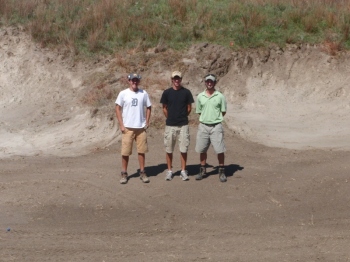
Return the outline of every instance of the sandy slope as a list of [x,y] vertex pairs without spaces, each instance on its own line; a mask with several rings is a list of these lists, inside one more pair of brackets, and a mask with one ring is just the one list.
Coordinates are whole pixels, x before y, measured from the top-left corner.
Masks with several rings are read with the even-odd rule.
[[233,104],[229,114],[232,120],[229,125],[247,139],[270,146],[298,149],[316,148],[350,150],[350,117],[348,113],[350,108],[350,88],[349,84],[350,77],[348,73],[350,66],[349,60],[347,55],[338,59],[329,57],[318,48],[310,47],[304,50],[294,49],[287,49],[281,56],[272,51],[268,62],[261,63],[256,55],[252,54],[252,63],[249,68],[241,70],[233,67],[225,77],[223,85],[228,85],[234,75],[234,82],[239,81],[244,88],[244,99]]
[[[217,87],[228,97],[229,108],[226,120],[229,127],[245,139],[269,146],[299,149],[316,148],[350,150],[349,84],[349,77],[348,71],[350,64],[347,53],[334,59],[315,47],[298,48],[293,46],[283,50],[272,48],[265,52],[253,51],[246,53],[232,53],[226,48],[202,44],[195,46],[183,55],[182,61],[187,70],[184,82],[196,95],[204,87],[200,77],[207,71],[216,72],[221,77]],[[33,43],[28,35],[20,29],[7,28],[0,31],[0,81],[1,89],[0,113],[1,117],[0,126],[1,139],[0,144],[0,157],[41,154],[68,155],[84,154],[98,147],[104,147],[117,139],[117,126],[113,117],[93,113],[93,108],[85,107],[81,102],[81,93],[87,85],[86,80],[94,72],[108,70],[108,65],[97,65],[93,67],[75,63],[62,52],[53,52],[40,48],[38,44]],[[160,93],[159,91],[152,101],[157,105]],[[123,83],[118,81],[114,85],[124,89]],[[113,98],[108,109],[113,111]],[[143,75],[152,75],[152,67],[149,71]],[[163,69],[166,72],[171,70],[171,66]]]
[[69,155],[84,154],[99,146],[104,146],[113,140],[116,130],[112,121],[104,121],[92,115],[91,109],[84,107],[79,99],[79,92],[83,87],[83,80],[92,70],[86,70],[80,65],[73,66],[64,58],[64,54],[56,53],[41,49],[38,44],[33,43],[27,35],[18,29],[0,29],[0,93],[1,97],[0,104],[0,134],[1,138],[0,145],[0,157],[5,157],[13,155],[27,155],[42,154]]

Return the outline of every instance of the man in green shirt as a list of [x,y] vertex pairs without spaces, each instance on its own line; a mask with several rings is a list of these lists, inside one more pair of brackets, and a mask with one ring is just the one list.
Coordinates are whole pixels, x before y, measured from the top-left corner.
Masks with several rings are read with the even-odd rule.
[[224,152],[226,151],[224,140],[224,132],[222,124],[223,118],[226,113],[227,107],[226,100],[223,94],[215,89],[217,79],[215,75],[211,74],[205,76],[205,80],[206,90],[197,95],[196,106],[196,112],[200,115],[199,119],[200,123],[198,127],[195,151],[200,154],[200,172],[195,176],[196,180],[201,180],[206,173],[207,151],[211,143],[217,155],[219,164],[219,178],[221,182],[226,182],[227,180],[225,173],[225,164],[224,166],[225,156]]

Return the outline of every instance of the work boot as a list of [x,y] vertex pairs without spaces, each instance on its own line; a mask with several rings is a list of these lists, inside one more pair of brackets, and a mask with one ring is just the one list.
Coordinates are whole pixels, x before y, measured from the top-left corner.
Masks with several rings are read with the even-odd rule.
[[198,180],[202,180],[204,175],[206,174],[206,170],[205,166],[200,166],[200,170],[198,174],[196,175],[195,179]]
[[140,171],[140,179],[141,179],[143,183],[149,183],[150,182],[149,179],[146,174],[145,171]]
[[225,173],[225,169],[224,167],[220,167],[219,170],[219,178],[221,182],[226,182],[227,180]]
[[121,176],[120,183],[122,184],[126,184],[128,181],[128,176],[127,172],[123,171],[121,172]]

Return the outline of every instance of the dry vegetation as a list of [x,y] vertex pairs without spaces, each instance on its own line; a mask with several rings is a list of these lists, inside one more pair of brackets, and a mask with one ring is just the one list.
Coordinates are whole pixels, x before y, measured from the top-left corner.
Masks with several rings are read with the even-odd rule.
[[105,0],[0,0],[1,25],[16,24],[22,24],[30,31],[34,38],[45,46],[49,45],[69,47],[75,54],[92,55],[98,53],[113,53],[121,49],[131,49],[135,48],[145,50],[151,47],[158,47],[178,49],[186,47],[194,42],[206,41],[229,46],[233,48],[260,47],[275,43],[282,46],[286,43],[332,43],[339,48],[350,48],[349,36],[350,26],[350,0],[249,0],[223,1],[211,0],[207,1],[193,0],[147,0],[141,1]]

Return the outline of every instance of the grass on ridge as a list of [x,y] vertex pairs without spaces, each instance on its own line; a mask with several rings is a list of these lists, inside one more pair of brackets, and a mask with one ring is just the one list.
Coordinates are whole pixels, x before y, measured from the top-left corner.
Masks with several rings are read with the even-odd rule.
[[0,25],[9,25],[22,24],[30,31],[33,37],[43,45],[66,46],[75,50],[76,54],[91,55],[98,53],[110,54],[118,50],[138,47],[143,50],[161,45],[180,50],[187,47],[196,42],[207,42],[216,43],[236,49],[268,46],[272,43],[282,46],[288,43],[328,43],[340,49],[350,49],[350,0],[173,0],[145,0],[141,1],[129,0],[0,0]]

